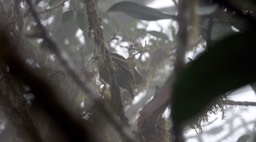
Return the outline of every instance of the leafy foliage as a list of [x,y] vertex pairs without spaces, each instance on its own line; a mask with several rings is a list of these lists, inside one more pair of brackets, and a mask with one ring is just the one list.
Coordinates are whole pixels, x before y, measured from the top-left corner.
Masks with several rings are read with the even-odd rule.
[[[103,0],[97,0],[98,6],[88,7],[87,2],[97,2],[93,0],[82,1],[78,0],[35,0],[33,5],[37,12],[37,16],[42,22],[50,38],[60,47],[59,51],[67,51],[70,60],[76,67],[70,70],[77,71],[80,79],[85,80],[84,86],[89,85],[94,92],[95,98],[104,104],[103,108],[112,110],[110,106],[117,105],[110,101],[113,96],[111,79],[112,75],[109,70],[109,66],[104,57],[105,52],[97,53],[103,46],[107,46],[112,60],[118,85],[128,91],[121,91],[122,100],[118,103],[124,106],[123,115],[130,121],[131,129],[137,126],[135,120],[139,113],[140,126],[134,131],[140,141],[169,141],[173,137],[169,131],[172,127],[170,120],[163,119],[162,115],[168,104],[171,104],[171,115],[174,124],[187,124],[191,118],[198,118],[202,111],[209,107],[214,112],[218,111],[210,107],[213,101],[228,91],[238,88],[249,83],[255,88],[255,42],[255,29],[250,25],[255,25],[255,1],[237,1],[200,0],[194,5],[186,5],[192,9],[186,9],[190,16],[177,15],[182,0],[176,5],[168,6],[162,9],[151,8],[148,4],[153,0],[145,0],[112,2]],[[64,68],[59,56],[51,50],[51,46],[42,36],[41,30],[31,14],[31,10],[26,2],[21,0],[1,0],[0,5],[0,25],[13,41],[14,51],[20,55],[22,62],[29,65],[28,69],[37,73],[59,92],[55,93],[63,104],[73,112],[71,117],[84,118],[82,122],[87,123],[85,127],[92,131],[100,141],[121,141],[120,135],[125,136],[119,128],[123,127],[108,121],[109,116],[103,113],[99,114],[98,103],[90,99],[88,92],[84,91],[75,82],[69,71]],[[36,105],[37,101],[25,99],[28,93],[37,99],[37,94],[43,94],[26,88],[31,88],[36,82],[27,84],[26,78],[20,81],[10,72],[10,66],[1,55],[0,66],[0,106],[0,118],[7,118],[5,126],[8,126],[5,130],[11,132],[6,139],[16,138],[23,141],[37,135],[39,142],[42,134],[42,141],[63,141],[66,137],[62,137],[63,130],[74,131],[66,128],[64,123],[60,128],[51,123],[64,122],[64,118],[59,121],[46,114],[43,110],[51,111],[52,115],[58,115],[53,110],[42,108],[48,104]],[[189,55],[202,47],[205,51],[185,65],[181,72],[176,72],[177,56],[180,43],[184,43],[188,49],[183,51]],[[100,36],[97,30],[92,30],[92,26],[98,26],[104,37],[104,44],[95,42],[91,39]],[[184,31],[188,38],[180,38],[177,34],[179,24],[188,24]],[[122,119],[120,115],[110,110],[118,122]],[[96,11],[97,15],[88,15],[88,9]],[[163,19],[169,23],[168,27],[160,25]],[[131,100],[129,95],[136,96],[140,99]],[[9,122],[17,128],[8,129]],[[89,26],[90,20],[98,24]],[[24,75],[20,77],[29,77],[28,73]],[[187,18],[192,21],[180,20]],[[48,130],[62,130],[62,132]],[[109,84],[102,87],[105,82]],[[31,119],[31,123],[26,121]],[[2,134],[0,129],[0,139]]]

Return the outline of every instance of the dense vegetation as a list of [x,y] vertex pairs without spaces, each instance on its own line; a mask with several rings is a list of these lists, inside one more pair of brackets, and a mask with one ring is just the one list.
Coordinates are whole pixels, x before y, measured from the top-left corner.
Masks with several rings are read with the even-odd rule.
[[[234,90],[249,84],[255,91],[256,69],[256,43],[255,39],[256,11],[256,3],[252,0],[245,1],[217,0],[196,0],[192,1],[178,0],[173,0],[172,5],[159,9],[151,8],[146,5],[156,2],[152,0],[118,1],[100,0],[0,0],[0,135],[0,141],[35,141],[39,142],[48,141],[105,141],[109,142],[126,141],[143,141],[152,142],[185,141],[184,132],[192,128],[203,133],[201,124],[208,121],[209,115],[220,111],[224,114],[227,105],[250,105],[255,106],[255,102],[234,102],[227,99],[228,95]],[[253,140],[256,136],[246,134],[241,136],[237,141]],[[171,112],[166,117],[162,117],[166,110]]]

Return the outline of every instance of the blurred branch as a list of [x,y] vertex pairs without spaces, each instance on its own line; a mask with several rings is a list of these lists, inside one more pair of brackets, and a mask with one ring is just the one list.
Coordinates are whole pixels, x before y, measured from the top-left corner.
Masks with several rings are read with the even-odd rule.
[[[184,59],[185,57],[186,50],[188,45],[188,34],[187,29],[189,22],[189,17],[191,18],[189,14],[191,11],[191,7],[194,5],[190,5],[194,2],[182,0],[179,0],[178,7],[178,18],[182,20],[184,22],[179,22],[179,29],[177,34],[177,38],[178,44],[176,54],[176,59],[174,67],[174,72],[176,76],[183,70],[185,63]],[[184,141],[182,128],[181,124],[176,124],[174,121],[173,124],[172,132],[175,138],[175,142],[182,142]],[[194,16],[193,14],[192,16]]]
[[[197,22],[197,16],[195,10],[196,4],[197,6],[197,1],[193,1],[179,0],[178,5],[178,18],[179,18],[181,22],[178,23],[179,29],[178,28],[177,39],[178,43],[176,53],[176,60],[174,66],[174,72],[175,78],[180,75],[179,74],[183,71],[185,64],[185,55],[189,45],[189,39],[192,38],[188,36],[190,35],[193,36],[194,34],[195,33],[189,34],[188,26],[190,25],[195,26],[195,22]],[[173,126],[172,131],[176,142],[182,142],[184,141],[183,134],[183,124],[178,124],[175,122],[173,122]],[[174,96],[172,97],[177,97],[173,94]],[[175,81],[176,80],[174,78],[174,83]]]
[[[155,125],[156,123],[156,119],[154,119],[158,116],[161,116],[162,112],[163,111],[164,111],[169,104],[171,100],[171,88],[173,81],[173,75],[171,75],[167,80],[163,86],[159,87],[157,87],[157,92],[156,90],[153,96],[153,99],[151,100],[145,105],[143,107],[139,113],[139,116],[137,120],[138,129],[143,132],[144,130],[148,131],[146,125]],[[148,65],[143,68],[147,71],[143,73],[145,78],[147,78],[147,82],[153,82],[155,78],[152,76],[156,76],[162,64],[171,57],[173,57],[174,56],[169,53],[170,48],[167,43],[166,47],[159,48],[155,50],[152,49],[149,51],[151,55],[151,59],[148,64]],[[141,134],[147,137],[149,137],[147,135]],[[149,89],[146,90],[149,91]]]
[[[31,118],[28,111],[24,105],[24,101],[26,101],[20,95],[18,92],[20,91],[18,87],[18,81],[12,78],[8,78],[8,79],[1,78],[1,80],[4,84],[0,87],[5,87],[6,91],[1,92],[0,99],[0,103],[1,107],[6,115],[7,120],[14,125],[17,131],[18,135],[18,137],[25,141],[32,142],[43,142],[43,140],[39,133],[39,132]],[[8,86],[11,86],[12,90],[9,90]],[[12,136],[16,135],[13,131]],[[2,45],[2,41],[0,44]],[[15,97],[15,102],[14,100]]]
[[235,101],[229,100],[225,100],[222,102],[224,105],[228,105],[243,106],[256,106],[256,102],[241,101]]
[[160,131],[156,128],[156,124],[157,126],[159,122],[158,122],[162,117],[162,115],[164,111],[167,107],[169,103],[170,97],[170,91],[171,93],[170,87],[173,79],[169,78],[165,85],[159,89],[157,86],[155,89],[155,93],[153,98],[150,102],[146,104],[140,112],[140,115],[137,121],[138,128],[141,133],[142,136],[141,136],[145,141],[149,141],[151,140],[153,135],[160,132],[157,131]]
[[47,84],[49,83],[40,76],[31,70],[29,66],[25,64],[9,41],[6,35],[1,30],[0,37],[0,45],[2,45],[0,54],[1,60],[8,64],[10,69],[10,73],[18,79],[24,82],[30,86],[33,93],[36,95],[34,103],[42,107],[51,117],[63,132],[69,139],[69,141],[76,141],[80,142],[88,140],[95,141],[95,139],[92,139],[93,134],[84,126],[85,122],[82,122],[82,119],[77,117],[65,107],[61,102],[56,96],[56,93],[52,87]]
[[172,76],[168,78],[168,80],[164,86],[157,90],[155,92],[153,99],[147,104],[146,104],[140,112],[140,115],[138,119],[137,120],[137,124],[139,128],[143,129],[144,126],[146,121],[149,119],[151,119],[151,115],[157,111],[157,110],[161,111],[161,110],[166,108],[168,105],[170,100],[171,94],[170,96],[171,92],[170,86],[172,85],[173,78]]
[[[59,57],[60,62],[70,75],[71,77],[77,85],[81,87],[81,88],[87,95],[92,101],[92,103],[95,103],[96,110],[101,114],[102,114],[107,121],[113,125],[115,129],[129,141],[134,141],[131,133],[128,132],[125,127],[122,127],[122,126],[113,116],[107,109],[107,108],[103,103],[98,100],[98,95],[94,93],[92,89],[90,88],[88,84],[82,81],[78,73],[74,64],[68,55],[65,51],[60,49],[57,45],[50,37],[50,36],[43,25],[42,24],[30,0],[26,0],[27,3],[30,8],[31,13],[35,20],[39,29],[41,30],[43,40],[48,44],[49,49],[53,51],[56,55],[58,57]],[[102,30],[100,25],[96,25],[98,26],[98,30]],[[103,44],[102,49],[107,45]],[[95,31],[93,32],[97,33],[100,31]],[[85,2],[93,2],[93,1],[88,1]],[[93,6],[94,5],[96,5],[94,1]],[[118,83],[115,80],[116,84]],[[91,20],[94,21],[94,19]],[[97,37],[99,36],[94,36]],[[96,38],[95,39],[97,42]],[[103,42],[98,42],[101,43]]]

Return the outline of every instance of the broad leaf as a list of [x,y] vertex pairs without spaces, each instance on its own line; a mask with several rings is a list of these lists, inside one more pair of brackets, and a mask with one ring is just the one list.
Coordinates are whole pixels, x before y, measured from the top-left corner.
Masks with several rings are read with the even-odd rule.
[[112,6],[111,6],[107,12],[113,12],[117,11],[122,12],[136,19],[152,21],[163,19],[171,19],[176,20],[178,19],[177,16],[173,15],[166,14],[156,9],[145,6],[138,3],[127,1],[123,1],[121,2],[116,3]]
[[173,89],[172,115],[174,123],[179,124],[183,123],[192,118],[196,116],[201,112],[216,98],[228,91],[235,89],[252,82],[256,81],[256,46],[255,34],[251,33],[246,33],[244,34],[237,34],[231,35],[217,42],[210,47],[196,59],[185,68],[183,72],[178,75]]
[[[136,19],[152,21],[163,19],[169,19],[178,20],[178,18],[177,16],[164,13],[157,9],[152,8],[142,5],[138,3],[127,1],[124,1],[116,3],[114,5],[109,8],[108,12],[113,12],[117,11],[125,13],[130,16]],[[218,6],[216,3],[215,5],[203,6],[201,6],[196,9],[196,13],[200,16],[208,15],[213,13],[213,12],[217,10]]]

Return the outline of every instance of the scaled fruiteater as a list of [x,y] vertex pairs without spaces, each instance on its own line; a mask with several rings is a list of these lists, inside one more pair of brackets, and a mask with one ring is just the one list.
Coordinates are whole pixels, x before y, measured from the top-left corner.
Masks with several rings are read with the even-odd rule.
[[[128,62],[127,59],[120,55],[115,53],[110,53],[110,55],[112,59],[116,77],[118,82],[119,86],[127,90],[133,98],[134,96],[134,88],[135,84],[137,84],[141,83],[143,79],[141,76],[134,67],[131,67]],[[97,60],[98,58],[98,69],[100,76],[105,82],[110,83],[111,83],[111,79],[110,72],[105,60],[104,54],[98,54],[96,57]]]

